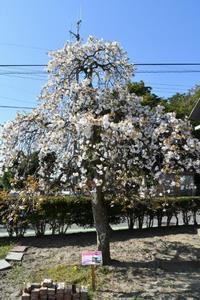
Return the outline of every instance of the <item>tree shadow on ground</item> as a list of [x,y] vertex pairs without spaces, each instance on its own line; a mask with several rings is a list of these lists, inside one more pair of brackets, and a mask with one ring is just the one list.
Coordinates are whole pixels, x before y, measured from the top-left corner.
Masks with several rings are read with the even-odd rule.
[[158,300],[189,300],[197,299],[199,300],[199,294],[200,290],[195,290],[192,288],[185,291],[162,292],[157,291],[153,292],[146,292],[145,290],[128,292],[121,291],[105,290],[99,290],[99,294],[100,292],[103,296],[104,293],[110,294],[108,293],[112,294],[112,298],[106,298],[109,299],[114,299],[133,300],[151,299]]
[[55,248],[69,246],[88,246],[95,245],[96,243],[96,233],[94,232],[87,232],[85,233],[73,233],[62,235],[47,235],[39,237],[21,237],[17,238],[17,237],[10,238],[8,237],[0,238],[0,243],[1,245],[1,241],[6,240],[11,243],[16,244],[40,248]]
[[[47,235],[39,237],[32,236],[19,238],[15,237],[9,238],[11,237],[4,237],[0,238],[0,245],[2,241],[7,241],[12,243],[16,243],[20,245],[32,246],[34,247],[43,248],[50,247],[54,248],[68,246],[77,246],[81,244],[83,246],[91,246],[96,244],[96,232],[84,232],[78,233],[69,233],[62,235]],[[172,235],[181,234],[197,234],[197,227],[190,225],[187,226],[179,226],[154,228],[138,229],[134,229],[132,232],[126,229],[120,230],[113,230],[111,233],[111,242],[119,241],[126,241],[130,239],[144,238],[164,236],[174,234]]]
[[[114,290],[110,289],[101,290],[102,293],[112,293],[114,299],[189,299],[200,299],[200,263],[199,259],[200,255],[200,249],[193,247],[190,245],[185,245],[179,242],[167,242],[167,249],[159,249],[159,258],[155,258],[150,261],[121,261],[113,260],[111,264],[117,281],[121,280],[129,282],[129,291]],[[133,290],[130,292],[130,287]],[[167,259],[164,258],[168,255]],[[191,260],[187,257],[191,257]]]
[[155,259],[155,260],[147,262],[123,262],[112,260],[111,266],[112,265],[113,267],[120,268],[119,269],[121,273],[125,272],[125,269],[129,268],[138,269],[160,269],[164,271],[175,273],[179,273],[179,272],[183,273],[196,272],[198,271],[200,275],[200,261],[189,261],[191,260],[185,261],[181,261],[173,260],[173,259],[170,261],[162,259]]
[[168,226],[149,228],[137,229],[129,230],[125,229],[112,231],[112,241],[121,241],[136,238],[143,238],[156,237],[154,236],[160,237],[173,234],[173,235],[180,234],[197,234],[197,228],[199,227],[192,225],[182,225],[180,226]]
[[[131,261],[131,257],[125,255],[123,260],[113,260],[110,267],[113,272],[116,282],[115,286],[108,281],[108,285],[96,292],[100,294],[100,299],[184,299],[200,299],[200,289],[200,249],[184,242],[169,241],[160,239],[151,239],[151,237],[155,237],[180,234],[195,234],[197,229],[193,226],[184,226],[169,228],[153,228],[146,230],[135,230],[131,232],[127,230],[121,230],[112,232],[113,247],[117,241],[129,241],[129,239],[143,239],[141,245],[143,253],[156,252],[147,260],[145,255],[137,257],[137,253]],[[56,248],[68,246],[89,247],[96,248],[96,236],[95,232],[88,232],[84,233],[79,233],[69,234],[61,236],[27,237],[10,239],[13,243],[17,243],[23,245],[40,248]],[[125,286],[124,291],[121,283],[121,281]],[[101,298],[101,293],[107,296]],[[128,253],[129,249],[123,248]]]
[[[196,248],[189,244],[184,244],[180,242],[166,242],[164,248],[158,247],[153,260],[147,261],[126,261],[112,260],[111,264],[113,267],[124,268],[128,268],[130,267],[138,269],[144,268],[147,269],[152,269],[159,268],[168,272],[191,272],[199,270],[200,273],[200,248]],[[144,247],[149,247],[149,242],[144,243]],[[153,245],[153,241],[151,244]]]

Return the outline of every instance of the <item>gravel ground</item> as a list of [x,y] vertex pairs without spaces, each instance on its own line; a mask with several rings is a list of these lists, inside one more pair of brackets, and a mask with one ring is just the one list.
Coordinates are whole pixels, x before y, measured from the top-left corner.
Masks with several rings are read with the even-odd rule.
[[[108,268],[108,272],[104,276],[104,284],[98,288],[94,298],[99,300],[132,299],[200,299],[200,237],[194,227],[172,227],[170,228],[157,228],[138,230],[131,232],[124,230],[112,232],[111,253],[113,262]],[[0,272],[0,300],[20,299],[18,295],[23,281],[29,277],[35,272],[47,266],[54,266],[60,264],[80,264],[80,258],[82,250],[90,250],[95,249],[95,234],[91,232],[67,235],[63,237],[52,237],[48,236],[41,238],[28,237],[22,239],[14,240],[17,244],[29,246],[23,260],[22,264],[10,270]]]

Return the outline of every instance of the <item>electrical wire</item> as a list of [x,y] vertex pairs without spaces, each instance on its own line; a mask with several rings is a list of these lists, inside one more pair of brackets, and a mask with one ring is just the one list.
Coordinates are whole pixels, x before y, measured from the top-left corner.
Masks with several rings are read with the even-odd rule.
[[48,65],[46,64],[0,64],[0,67],[4,67],[2,68],[7,67],[44,67]]
[[[174,62],[176,63],[134,63],[135,66],[200,66],[200,62],[186,62],[180,63]],[[45,67],[48,65],[46,64],[0,64],[0,67]]]
[[8,109],[6,108],[11,109],[30,109],[31,110],[35,108],[33,107],[19,106],[14,106],[4,105],[0,105],[0,108],[4,108]]
[[170,73],[200,73],[200,70],[146,70],[142,71],[142,70],[140,71],[136,70],[135,73],[148,74],[158,74],[165,73],[163,74]]
[[176,87],[180,87],[191,88],[191,86],[189,85],[177,84],[163,83],[150,82],[146,82],[146,85],[150,85],[150,86],[154,85],[169,86]]
[[194,62],[192,63],[136,63],[133,65],[138,66],[200,66],[200,63],[198,62]]
[[24,80],[28,79],[31,80],[29,79],[33,80],[40,81],[45,81],[46,80],[45,76],[44,78],[40,77],[36,76],[38,77],[28,76],[26,77],[13,74],[4,74],[1,76],[5,76],[11,78],[9,77],[13,78],[11,77],[15,78],[26,79]]
[[[44,81],[46,78],[47,72],[45,71],[37,71],[33,69],[26,72],[26,68],[31,67],[45,67],[48,65],[46,64],[0,64],[0,68],[16,68],[20,69],[16,71],[12,70],[9,70],[5,72],[0,72],[0,76],[12,77],[17,78]],[[146,74],[179,73],[200,73],[199,69],[186,69],[182,70],[178,69],[169,70],[171,69],[158,70],[154,70],[150,69],[152,70],[136,70],[135,73],[142,74]],[[200,66],[200,63],[196,62],[198,63],[135,63],[134,65],[138,67],[147,66]],[[158,90],[173,90],[171,89],[166,87],[162,87],[162,85],[165,86],[174,86],[172,87],[185,86],[183,85],[173,84],[161,83],[157,83],[151,88]],[[33,107],[25,106],[0,105],[0,108],[5,109],[33,109]],[[18,99],[5,97],[0,97],[1,98],[9,99],[10,100],[22,102],[23,101]],[[23,72],[23,68],[25,68],[24,70]],[[151,85],[153,84],[152,82]]]

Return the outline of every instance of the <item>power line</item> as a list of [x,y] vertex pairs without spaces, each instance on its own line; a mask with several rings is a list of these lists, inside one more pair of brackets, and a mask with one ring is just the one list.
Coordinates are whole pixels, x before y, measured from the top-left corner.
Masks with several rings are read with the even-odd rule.
[[168,86],[177,87],[181,87],[190,88],[191,86],[190,85],[178,84],[164,83],[156,82],[158,83],[147,81],[146,84],[149,85],[155,85]]
[[41,76],[39,77],[43,77],[41,75],[46,75],[45,76],[46,78],[47,73],[42,71],[35,72],[29,71],[31,72],[23,72],[25,71],[21,72],[17,72],[13,71],[3,72],[0,71],[0,76],[3,75],[1,76],[6,75],[36,75],[34,76],[38,77],[40,76],[36,76],[39,75]]
[[[190,69],[186,70],[179,70],[175,69],[177,70],[135,70],[135,73],[140,74],[157,74],[178,73],[200,73],[200,70]],[[15,77],[26,79],[26,78],[29,79],[33,78],[34,79],[33,77],[28,77],[14,76],[17,75],[35,75],[39,80],[39,76],[37,75],[47,75],[48,73],[49,72],[41,71],[34,71],[24,72],[16,71],[18,72],[12,71],[8,71],[10,72],[0,72],[0,76],[7,76],[9,75]],[[40,77],[40,79],[44,79],[42,78]]]
[[[14,72],[8,71],[10,72],[0,72],[0,76],[6,76],[10,75],[10,77],[16,77],[26,79],[39,79],[39,76],[36,75],[40,75],[40,79],[44,79],[46,78],[41,78],[41,75],[47,75],[48,73],[43,71],[39,72]],[[159,74],[178,73],[182,74],[187,73],[200,73],[200,70],[196,70],[192,69],[193,70],[136,70],[135,73],[140,74]],[[16,76],[18,75],[27,75],[30,77],[28,77]],[[35,78],[29,76],[29,75],[33,75],[37,76]]]
[[[178,91],[176,90],[178,89],[168,87],[156,86],[157,85],[153,86],[153,89],[160,90],[168,90],[173,92],[174,91]],[[180,88],[182,89],[179,88],[178,90],[180,91],[184,91],[187,89]]]
[[0,67],[43,67],[47,66],[47,64],[0,64]]
[[200,73],[200,70],[151,70],[137,71],[136,69],[135,73],[144,74],[160,74],[164,73],[162,74],[173,73]]
[[[178,63],[174,62],[176,63],[134,63],[135,66],[200,66],[200,62],[186,63]],[[45,67],[48,65],[46,64],[0,64],[0,67]]]
[[133,65],[138,66],[200,66],[200,63],[199,62],[195,63],[197,62],[193,63],[136,63]]
[[11,78],[9,77],[24,79],[29,79],[39,81],[44,81],[45,80],[46,82],[46,78],[38,77],[39,76],[35,77],[28,76],[26,77],[13,74],[2,74],[2,76],[5,76]]
[[[41,76],[48,73],[44,71],[38,71],[32,70],[23,72],[18,70],[19,71],[12,71],[0,72],[0,76],[6,76],[19,78],[26,79],[39,80],[43,80],[45,79]],[[163,69],[159,70],[136,70],[136,73],[150,74],[152,73],[156,74],[165,73],[200,73],[200,70],[190,69],[185,69],[183,70],[179,69],[170,70]],[[139,67],[140,66],[200,66],[200,63],[196,62],[198,63],[135,63],[134,65]],[[45,67],[48,65],[46,64],[0,64],[0,67],[4,68],[8,68],[10,67],[15,68],[26,67],[24,68],[31,67]],[[0,105],[0,108],[5,109],[33,109],[33,107],[25,106]],[[0,97],[15,101],[20,101],[19,99],[4,97]],[[156,88],[156,85],[154,88],[158,90],[170,90],[167,88],[162,88],[160,87]],[[157,84],[159,85],[163,85],[170,86],[169,84]],[[30,75],[34,76],[36,77],[31,77]],[[172,85],[175,86],[179,86],[177,85]],[[25,75],[27,76],[22,76]]]
[[0,105],[0,108],[3,108],[8,109],[6,108],[11,109],[31,109],[31,110],[35,108],[33,107],[19,106],[12,106]]

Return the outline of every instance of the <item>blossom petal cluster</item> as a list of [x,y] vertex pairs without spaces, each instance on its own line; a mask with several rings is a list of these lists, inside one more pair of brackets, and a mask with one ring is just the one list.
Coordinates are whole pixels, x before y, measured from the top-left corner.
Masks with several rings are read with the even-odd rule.
[[134,68],[129,62],[126,54],[116,42],[106,42],[90,37],[84,45],[79,42],[73,44],[68,43],[60,50],[50,53],[52,58],[48,64],[49,78],[48,82],[41,92],[41,100],[37,108],[28,114],[17,115],[16,119],[4,125],[1,134],[1,148],[2,166],[10,168],[21,150],[26,154],[36,151],[39,153],[40,165],[39,174],[41,190],[48,184],[44,179],[45,169],[44,157],[49,153],[54,153],[56,158],[55,167],[50,175],[52,181],[58,177],[63,186],[90,191],[101,185],[103,191],[110,193],[133,191],[142,197],[149,193],[154,193],[153,186],[162,179],[162,175],[166,173],[187,172],[200,172],[200,141],[191,137],[191,126],[188,121],[178,120],[174,113],[165,113],[162,107],[158,106],[153,110],[141,104],[141,98],[129,93],[126,84],[131,78]]

